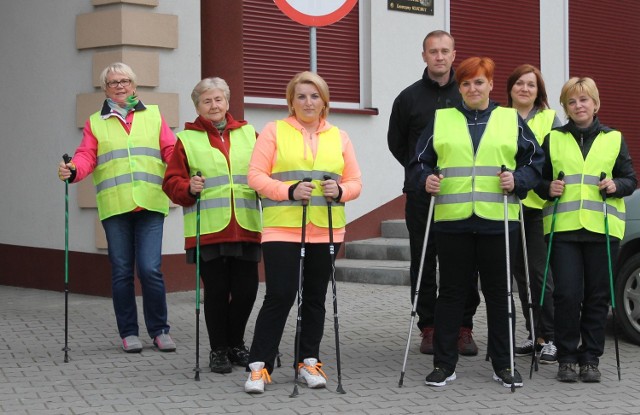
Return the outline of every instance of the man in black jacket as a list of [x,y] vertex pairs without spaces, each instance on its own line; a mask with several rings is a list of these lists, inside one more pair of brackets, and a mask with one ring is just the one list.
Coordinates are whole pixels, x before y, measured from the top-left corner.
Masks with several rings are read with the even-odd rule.
[[[402,91],[394,101],[388,127],[388,148],[405,169],[405,175],[403,191],[406,195],[405,216],[410,239],[411,264],[410,268],[411,290],[411,301],[414,300],[430,201],[430,196],[423,187],[417,187],[409,169],[409,164],[415,154],[416,144],[425,126],[433,120],[436,109],[456,106],[462,101],[454,76],[452,65],[455,58],[455,43],[453,38],[447,31],[437,30],[429,33],[424,39],[422,56],[426,66],[422,78]],[[423,337],[420,348],[421,353],[433,354],[433,334],[435,303],[437,294],[436,271],[436,247],[434,239],[429,237],[416,309],[418,320],[417,325]],[[458,347],[460,355],[477,355],[478,349],[472,337],[472,319],[480,300],[477,289],[471,291],[466,303],[463,325],[460,329]]]

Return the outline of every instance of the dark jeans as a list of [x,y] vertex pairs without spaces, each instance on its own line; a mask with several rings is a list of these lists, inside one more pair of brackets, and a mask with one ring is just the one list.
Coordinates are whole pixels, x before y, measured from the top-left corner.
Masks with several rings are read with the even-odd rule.
[[[472,287],[471,281],[479,270],[483,296],[486,302],[488,333],[488,351],[494,370],[500,370],[510,366],[508,301],[512,301],[512,311],[514,308],[513,301],[507,295],[506,253],[504,235],[483,235],[471,233],[456,234],[435,232],[439,250],[440,268],[440,285],[435,314],[434,349],[434,366],[454,371],[458,360],[457,340],[459,328],[463,318],[465,300]],[[514,251],[515,245],[512,241],[518,236],[519,232],[510,232],[510,252]]]
[[[405,217],[407,228],[409,232],[411,261],[410,266],[411,294],[411,304],[414,301],[425,235],[429,207],[431,198],[424,190],[406,192]],[[438,288],[436,271],[437,261],[436,239],[434,233],[430,231],[425,257],[417,302],[416,311],[418,318],[417,326],[421,330],[425,327],[433,326],[436,300]],[[470,279],[470,283],[474,289],[469,290],[462,323],[464,327],[473,328],[473,317],[480,302],[477,286],[477,278]]]
[[[589,362],[597,364],[604,350],[606,321],[608,316],[610,295],[607,250],[605,243],[591,242],[567,242],[554,239],[552,243],[552,252],[551,263],[554,271],[555,287],[553,296],[555,309],[555,341],[558,351],[558,361],[562,363],[576,363],[583,364]],[[611,241],[611,256],[613,261],[617,257],[619,242]]]
[[[266,294],[255,324],[254,336],[250,351],[249,362],[263,361],[269,373],[273,371],[274,363],[289,312],[297,297],[300,266],[301,247],[299,243],[281,242],[266,242],[262,244],[265,272]],[[311,357],[319,359],[319,348],[323,336],[325,317],[325,300],[332,266],[328,243],[306,243],[305,250],[301,306],[299,362]],[[339,252],[340,244],[335,243],[335,252]]]
[[244,345],[244,334],[257,294],[259,278],[258,273],[258,263],[239,259],[234,257],[222,256],[200,264],[200,273],[204,287],[204,313],[211,349],[240,346]]
[[113,216],[102,221],[108,244],[108,252],[112,270],[112,297],[120,338],[139,334],[134,283],[134,266],[136,267],[142,290],[143,304],[143,313],[148,334],[152,338],[162,333],[169,333],[170,328],[167,322],[166,292],[161,269],[161,249],[163,230],[164,214],[145,210]]
[[[524,218],[530,286],[535,323],[535,336],[542,338],[546,341],[554,340],[554,310],[552,298],[554,284],[550,268],[547,276],[543,306],[540,309],[540,298],[544,277],[544,272],[546,264],[547,246],[544,239],[542,210],[524,207]],[[516,243],[517,247],[513,263],[513,272],[518,288],[518,292],[527,329],[531,338],[531,330],[524,259],[523,254],[522,241],[521,236]]]

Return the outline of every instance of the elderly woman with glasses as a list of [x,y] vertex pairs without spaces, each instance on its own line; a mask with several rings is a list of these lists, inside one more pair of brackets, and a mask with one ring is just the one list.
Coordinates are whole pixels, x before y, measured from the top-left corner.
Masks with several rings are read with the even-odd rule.
[[158,350],[167,352],[175,351],[176,345],[169,334],[170,328],[167,322],[166,290],[161,269],[161,248],[164,217],[168,214],[169,202],[161,187],[166,163],[172,156],[175,138],[156,105],[144,105],[136,96],[136,75],[128,65],[118,62],[105,67],[100,77],[106,97],[101,110],[90,116],[84,127],[82,140],[70,162],[61,162],[58,167],[59,179],[77,183],[93,172],[93,181],[96,187],[98,213],[106,234],[109,258],[112,270],[112,296],[118,329],[124,351],[130,353],[140,352],[143,348],[139,333],[134,283],[134,271],[136,267],[143,292],[143,312],[147,332]]

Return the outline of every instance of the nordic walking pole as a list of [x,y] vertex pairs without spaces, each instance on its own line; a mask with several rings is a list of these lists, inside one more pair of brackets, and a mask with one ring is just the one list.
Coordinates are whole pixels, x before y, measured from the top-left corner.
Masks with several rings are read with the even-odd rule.
[[[549,269],[552,244],[553,237],[555,226],[556,214],[560,196],[555,198],[554,203],[550,230],[550,234],[548,244],[547,255],[542,285],[539,306],[541,311],[544,301],[544,296],[546,288],[546,283]],[[557,177],[557,180],[563,180],[565,175],[563,171],[560,171]],[[535,343],[534,345],[534,353],[535,351]]]
[[[335,276],[335,252],[333,236],[332,211],[332,197],[326,197],[328,216],[329,248],[331,263],[331,278],[333,298],[334,321],[334,325],[336,349],[336,356],[337,370],[338,384],[336,392],[343,394],[346,393],[342,386],[341,367],[340,351],[339,330],[338,310],[337,301],[337,286]],[[324,181],[329,180],[332,178],[328,175],[324,175]]]
[[[200,218],[201,198],[201,194],[199,191],[196,195],[196,291],[195,296],[196,334],[196,361],[194,370],[195,372],[195,380],[200,381],[199,352],[199,326],[200,304]],[[196,175],[200,177],[202,176],[201,172],[197,171]]]
[[[602,189],[600,192],[603,199],[603,206],[604,222],[606,241],[608,265],[611,297],[611,305],[613,321],[613,329],[615,349],[617,371],[619,382],[621,379],[621,372],[619,350],[618,339],[616,327],[616,310],[613,276],[611,252],[610,245],[610,240],[608,220],[608,213],[606,200],[607,198],[606,189]],[[606,172],[601,172],[600,181],[604,180],[606,177]]]
[[[511,275],[509,231],[508,208],[508,195],[506,191],[503,191],[504,217],[505,246],[506,260],[507,291],[508,313],[510,362],[510,369],[512,378],[511,387],[511,393],[515,392],[514,367],[514,358],[513,319],[512,298]],[[501,172],[507,171],[507,167],[504,165],[501,166]]]
[[[65,270],[64,281],[65,303],[64,310],[65,308],[65,337],[63,350],[64,352],[64,361],[65,363],[69,362],[68,350],[70,350],[68,346],[68,305],[69,283],[68,285],[69,277],[69,263],[68,259],[69,255],[69,248],[68,244],[69,238],[69,204],[68,189],[69,181],[68,179],[64,181],[65,183]],[[71,163],[71,158],[65,153],[62,157],[65,164]]]
[[527,299],[529,311],[530,327],[531,336],[534,342],[534,348],[532,354],[532,358],[530,370],[530,379],[532,379],[533,370],[538,371],[538,365],[535,348],[536,344],[535,327],[531,290],[527,248],[525,230],[523,205],[521,200],[519,200],[520,212],[520,221],[521,235],[523,254],[524,265],[527,289]]
[[[413,326],[415,320],[418,298],[422,276],[428,240],[430,232],[430,228],[433,215],[434,207],[436,200],[436,196],[432,195],[428,211],[425,235],[422,249],[418,275],[412,308],[406,347],[404,355],[402,368],[398,386],[402,387],[405,373]],[[432,173],[439,178],[440,174],[440,170],[439,167],[435,167]]]
[[[302,316],[301,315],[303,276],[305,253],[306,225],[306,217],[309,200],[305,199],[301,199],[302,209],[301,232],[301,244],[299,270],[297,302],[297,314],[294,359],[294,388],[290,396],[292,398],[298,396],[298,364],[300,344],[300,337],[302,328],[301,323]],[[302,182],[311,182],[312,178],[304,178]]]

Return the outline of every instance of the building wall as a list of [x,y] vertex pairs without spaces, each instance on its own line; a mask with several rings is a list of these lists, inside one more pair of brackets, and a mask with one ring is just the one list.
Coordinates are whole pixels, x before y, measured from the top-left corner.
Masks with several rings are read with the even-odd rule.
[[[200,78],[200,39],[199,0],[182,0],[178,2],[159,0],[157,7],[112,5],[93,7],[91,0],[67,0],[63,2],[44,0],[18,0],[3,2],[0,18],[0,53],[2,57],[0,68],[0,91],[5,98],[0,105],[0,139],[3,149],[0,153],[0,170],[3,194],[0,200],[0,244],[60,249],[64,249],[64,184],[57,179],[56,169],[63,153],[72,155],[81,138],[81,129],[76,127],[76,95],[101,91],[93,87],[92,74],[92,57],[95,52],[105,49],[81,50],[76,49],[76,16],[98,10],[128,7],[133,10],[174,15],[178,16],[178,46],[174,49],[159,49],[159,85],[149,91],[179,94],[178,133],[185,121],[193,119],[194,109],[189,97],[192,88]],[[70,185],[70,251],[105,253],[95,247],[96,212],[92,209],[80,209],[76,201],[78,185]],[[174,208],[165,225],[164,252],[180,252],[183,246],[181,212]]]
[[[0,200],[0,248],[11,246],[10,254],[0,253],[0,284],[7,280],[7,262],[36,264],[21,279],[59,278],[45,273],[49,262],[41,263],[39,247],[47,251],[45,258],[59,269],[64,247],[64,186],[54,173],[63,153],[72,154],[80,141],[81,131],[76,124],[76,95],[100,91],[92,85],[92,57],[96,50],[78,50],[76,46],[76,16],[99,9],[123,7],[146,10],[150,7],[133,3],[156,3],[151,12],[178,16],[178,43],[175,49],[159,49],[159,82],[152,92],[179,94],[177,133],[185,123],[196,118],[189,94],[200,77],[201,62],[200,39],[200,0],[136,0],[127,5],[109,4],[100,7],[96,4],[119,2],[115,0],[14,0],[3,2],[0,18],[0,92],[3,99],[0,105],[0,176],[2,180],[2,196]],[[421,77],[424,67],[421,55],[423,38],[430,30],[449,29],[449,0],[434,0],[434,17],[388,10],[386,2],[361,0],[359,4],[361,19],[361,66],[364,70],[363,96],[367,107],[377,108],[378,115],[332,112],[329,120],[348,132],[354,144],[363,174],[363,192],[359,199],[346,205],[349,221],[366,219],[369,213],[401,196],[403,169],[387,150],[386,133],[392,102],[400,91]],[[568,77],[567,0],[540,0],[540,61],[552,107],[562,114],[558,99],[560,88]],[[96,248],[96,213],[90,209],[80,209],[77,203],[78,185],[70,185],[70,251],[103,260],[107,251]],[[173,208],[165,223],[163,254],[174,262],[169,263],[168,280],[185,273],[177,263],[183,263],[182,222],[180,208]],[[267,122],[286,116],[286,108],[269,109],[246,106],[244,117],[260,131]],[[308,48],[308,43],[291,47]]]

